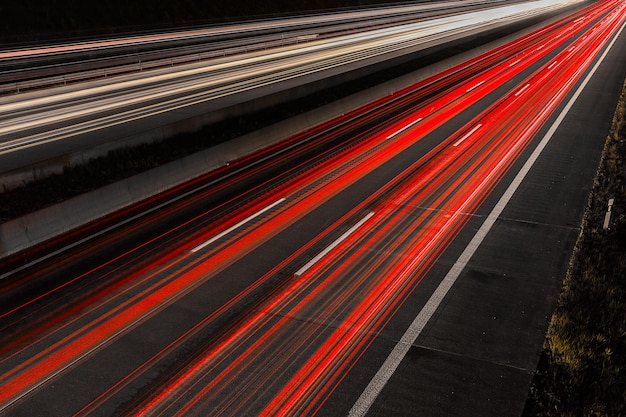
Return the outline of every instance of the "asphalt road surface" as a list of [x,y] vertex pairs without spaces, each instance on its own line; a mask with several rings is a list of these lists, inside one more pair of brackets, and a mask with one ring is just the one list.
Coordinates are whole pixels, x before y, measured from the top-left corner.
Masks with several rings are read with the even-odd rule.
[[579,228],[585,205],[626,70],[624,22],[626,5],[609,1],[590,4],[588,8],[491,52],[215,171],[189,184],[5,262],[0,289],[0,415],[246,415],[515,416],[521,413],[551,314]]

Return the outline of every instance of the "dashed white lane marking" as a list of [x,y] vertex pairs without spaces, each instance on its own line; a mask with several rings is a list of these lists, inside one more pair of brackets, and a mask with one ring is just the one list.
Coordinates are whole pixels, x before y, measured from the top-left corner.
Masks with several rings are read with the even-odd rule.
[[485,80],[482,81],[478,83],[466,90],[466,92],[470,92],[485,83]]
[[466,140],[468,138],[479,129],[482,125],[483,124],[478,124],[468,132],[461,138],[454,143],[453,146],[456,147]]
[[565,117],[613,46],[626,25],[624,23],[604,52],[559,115],[539,144],[507,189],[478,231],[410,326],[349,412],[349,417],[359,417],[365,415],[393,374],[404,357],[436,310],[496,221],[562,122]]
[[509,67],[511,67],[515,65],[521,61],[521,59],[517,59],[517,60],[509,64]]
[[390,139],[408,129],[416,124],[422,120],[422,118],[419,118],[414,121],[403,127],[391,134],[387,136],[387,139]]
[[273,203],[259,211],[236,224],[227,229],[203,243],[197,246],[190,251],[197,252],[203,249],[207,246],[211,244],[237,229],[242,226],[280,204],[286,200],[285,198],[282,198],[277,201]]
[[368,220],[375,214],[373,211],[366,215],[366,216],[344,233],[330,245],[321,252],[302,267],[295,273],[296,276],[300,276],[302,275],[315,264],[318,262],[348,237],[364,224]]
[[515,97],[519,96],[520,95],[528,88],[529,88],[530,84],[527,84],[515,93]]

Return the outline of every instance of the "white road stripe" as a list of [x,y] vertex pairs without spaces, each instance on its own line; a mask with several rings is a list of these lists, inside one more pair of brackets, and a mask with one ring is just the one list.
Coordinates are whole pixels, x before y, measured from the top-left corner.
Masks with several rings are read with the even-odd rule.
[[402,128],[391,134],[387,136],[387,139],[390,139],[408,129],[416,124],[422,120],[422,118],[419,118],[414,121],[410,123]]
[[319,261],[331,251],[360,227],[376,213],[371,212],[367,215],[343,234],[330,245],[321,252],[302,267],[294,274],[297,276],[301,276],[316,263]]
[[273,203],[254,214],[250,216],[208,240],[192,249],[191,252],[197,252],[203,249],[207,246],[211,244],[237,229],[252,220],[275,207],[280,204],[286,200],[285,198],[281,198],[281,199]]
[[548,69],[552,69],[558,62],[559,61],[555,61],[551,63],[548,67]]
[[[305,142],[297,142],[282,149],[275,154],[268,155],[248,165],[226,173],[221,177],[213,180],[200,186],[175,197],[167,201],[113,225],[109,227],[59,249],[12,270],[4,274],[0,275],[0,280],[10,276],[62,253],[77,246],[81,245],[97,237],[149,214],[157,211],[165,207],[183,199],[191,195],[216,184],[224,180],[242,172],[251,167],[259,165],[275,156],[287,152]],[[111,213],[106,213],[103,217]]]
[[482,81],[478,83],[466,90],[466,92],[469,92],[477,88],[481,85],[485,83],[485,80]]
[[521,59],[517,59],[517,60],[509,64],[509,67],[511,67],[515,65],[521,61]]
[[526,84],[526,85],[516,92],[515,95],[516,97],[523,93],[530,85],[531,84]]
[[482,125],[483,124],[477,124],[473,129],[468,132],[460,139],[456,141],[453,145],[455,148],[468,138],[479,129]]
[[468,245],[410,326],[349,412],[349,417],[356,417],[365,415],[393,374],[404,357],[434,313],[494,224],[560,125],[614,44],[626,25],[625,22],[592,69],[573,95],[532,154],[498,202],[474,237]]

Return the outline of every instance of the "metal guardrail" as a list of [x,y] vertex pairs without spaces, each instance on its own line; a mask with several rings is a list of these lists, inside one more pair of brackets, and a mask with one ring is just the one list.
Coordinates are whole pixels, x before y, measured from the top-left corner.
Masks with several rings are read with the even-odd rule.
[[42,66],[38,66],[37,61],[23,70],[14,69],[7,72],[0,72],[0,97],[22,93],[28,91],[76,83],[87,80],[102,79],[114,76],[139,72],[149,69],[154,69],[187,64],[192,62],[233,55],[297,43],[310,41],[316,38],[353,33],[357,30],[368,30],[426,19],[433,14],[438,15],[454,14],[474,8],[486,8],[505,1],[497,0],[477,2],[443,1],[429,5],[405,6],[368,10],[357,12],[358,16],[344,17],[344,20],[337,20],[338,14],[329,21],[318,15],[316,23],[307,23],[307,27],[250,36],[242,32],[242,38],[235,35],[234,39],[213,42],[206,39],[198,43],[163,50],[132,52],[128,54],[97,58],[87,61],[48,62],[42,61]]
[[109,77],[141,72],[147,70],[170,67],[208,60],[220,57],[230,56],[277,47],[300,43],[318,38],[319,34],[310,34],[287,37],[283,35],[278,39],[255,44],[248,44],[241,46],[209,51],[201,53],[188,54],[160,59],[144,61],[138,59],[136,63],[117,66],[41,78],[10,83],[0,84],[0,95],[18,94],[24,92],[39,89],[66,85],[94,79],[104,79]]

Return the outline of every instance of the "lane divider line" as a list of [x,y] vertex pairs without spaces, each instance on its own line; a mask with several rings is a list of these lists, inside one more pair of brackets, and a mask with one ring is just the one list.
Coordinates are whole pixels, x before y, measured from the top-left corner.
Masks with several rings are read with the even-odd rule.
[[526,85],[516,92],[514,96],[516,97],[523,93],[526,89],[530,87],[530,84],[527,83]]
[[521,61],[521,59],[517,59],[517,60],[509,64],[509,67],[511,67],[515,65]]
[[191,248],[191,252],[197,252],[203,249],[218,240],[256,218],[280,204],[284,202],[287,198],[282,198],[257,212],[236,224],[218,234],[214,236],[210,239],[192,249]]
[[375,214],[375,212],[371,212],[368,214],[357,223],[344,233],[330,245],[321,252],[302,267],[294,274],[297,276],[301,276],[315,264],[318,262],[330,252],[359,228],[368,220]]
[[456,147],[466,140],[468,138],[474,133],[481,127],[483,126],[480,123],[478,124],[468,132],[461,138],[454,143],[453,146]]
[[403,127],[391,134],[387,136],[387,139],[390,139],[408,129],[416,124],[422,120],[424,118],[419,118],[414,121]]
[[466,90],[466,94],[468,92],[470,92],[485,83],[485,80],[483,80]]
[[[218,183],[234,176],[252,167],[257,166],[277,155],[284,153],[309,140],[298,142],[280,150],[275,154],[266,156],[247,165],[226,173],[222,176],[213,180],[196,187],[182,194],[168,200],[122,221],[67,245],[32,261],[0,275],[0,280],[15,274],[30,267],[47,260],[68,250],[78,246],[136,220],[177,202],[196,193],[208,188]],[[104,217],[110,213],[101,216]]]
[[624,23],[596,63],[575,92],[552,125],[491,212],[483,224],[419,313],[376,374],[362,393],[348,414],[349,417],[360,417],[366,414],[420,334],[451,288],[499,217],[526,176],[584,89],[614,45],[626,25]]

